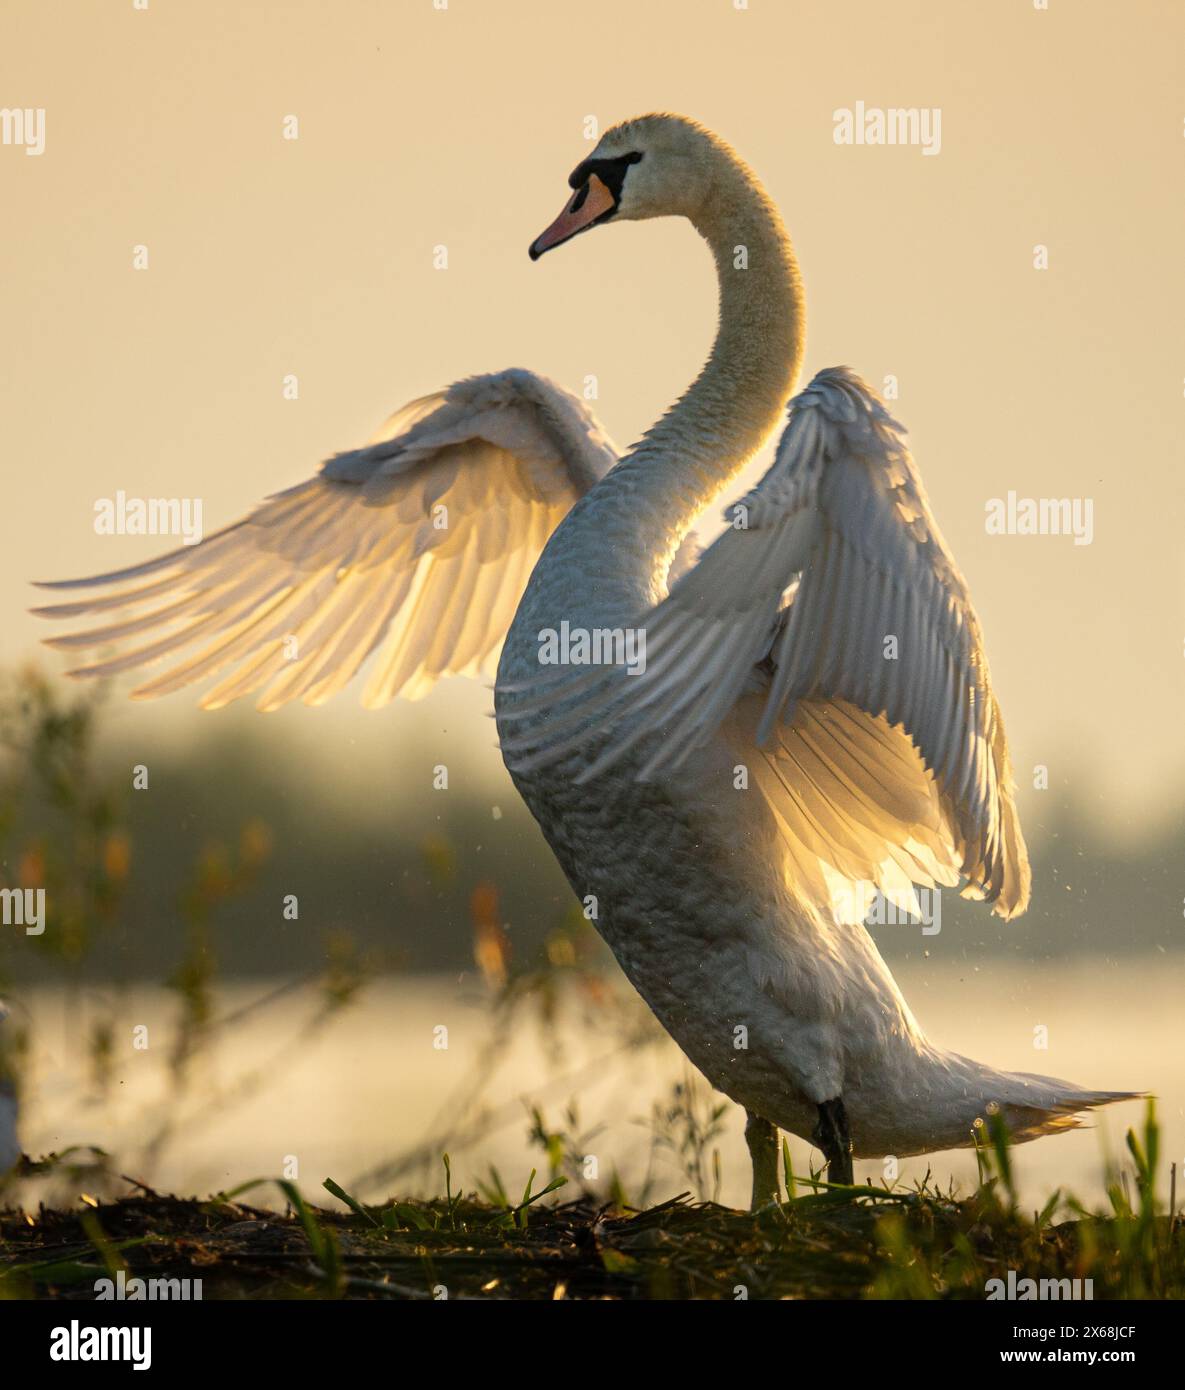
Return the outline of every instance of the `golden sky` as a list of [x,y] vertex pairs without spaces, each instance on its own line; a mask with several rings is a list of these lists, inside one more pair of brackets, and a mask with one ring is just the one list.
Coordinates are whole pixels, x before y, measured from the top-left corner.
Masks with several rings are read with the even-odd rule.
[[[5,487],[2,661],[32,653],[39,633],[26,580],[115,568],[157,552],[159,539],[94,534],[94,501],[112,495],[202,497],[207,531],[313,471],[326,454],[359,441],[397,404],[468,373],[524,364],[574,387],[596,374],[601,419],[623,447],[653,420],[696,372],[712,339],[715,294],[707,254],[687,225],[671,221],[606,228],[531,265],[525,248],[564,202],[567,172],[590,151],[584,128],[659,108],[686,112],[720,131],[761,175],[785,215],[802,263],[808,296],[807,373],[843,361],[880,387],[889,374],[937,515],[975,595],[1023,786],[1047,763],[1057,795],[1125,835],[1181,801],[1185,628],[1182,540],[1185,400],[1185,8],[1174,0],[992,0],[753,0],[739,11],[732,0],[448,0],[339,0],[335,3],[133,0],[2,0],[0,107],[45,109],[45,153],[0,144],[2,230],[0,428]],[[425,717],[467,718],[492,776],[497,764],[482,689],[465,685],[420,709],[363,714],[350,691],[328,710],[285,712],[285,737],[337,747],[345,768],[360,719],[369,740],[397,740]],[[1092,500],[1094,540],[986,535],[985,503],[1007,494]],[[857,105],[941,110],[941,149],[836,145],[833,112]],[[185,694],[121,714],[123,728],[190,739],[225,715],[200,715]],[[298,375],[300,400],[283,399],[285,374]],[[136,244],[148,246],[149,269],[132,270]],[[448,270],[432,268],[436,245],[449,247]],[[1035,245],[1048,246],[1049,269],[1034,269]],[[1041,792],[1021,795],[1031,823]],[[300,138],[281,138],[295,114]]]

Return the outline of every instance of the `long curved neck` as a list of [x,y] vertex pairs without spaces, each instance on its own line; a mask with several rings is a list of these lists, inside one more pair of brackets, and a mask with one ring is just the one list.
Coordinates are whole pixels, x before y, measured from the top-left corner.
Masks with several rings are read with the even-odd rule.
[[730,151],[721,147],[711,195],[692,221],[713,252],[719,284],[718,332],[706,365],[687,391],[618,464],[597,489],[602,536],[625,525],[645,536],[658,583],[664,580],[669,563],[694,518],[759,449],[780,421],[801,369],[805,328],[803,294],[796,256],[777,210],[751,171]]

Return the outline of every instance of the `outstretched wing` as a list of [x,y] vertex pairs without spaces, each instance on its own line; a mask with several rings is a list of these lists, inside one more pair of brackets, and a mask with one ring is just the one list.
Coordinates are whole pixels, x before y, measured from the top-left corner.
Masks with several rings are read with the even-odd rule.
[[639,625],[646,635],[646,670],[632,677],[613,669],[543,679],[503,711],[503,719],[553,707],[555,718],[531,720],[524,735],[505,744],[516,768],[544,764],[594,736],[599,753],[582,777],[593,778],[643,742],[642,779],[672,771],[718,731],[762,750],[759,781],[808,882],[872,883],[884,889],[967,878],[965,894],[989,899],[1006,918],[1028,905],[1029,867],[1017,816],[1003,721],[992,690],[979,625],[965,584],[937,527],[901,430],[866,383],[842,367],[822,372],[796,397],[773,464],[757,487],[727,512],[727,530]]
[[397,695],[419,696],[444,674],[474,672],[487,666],[500,645],[532,569],[557,522],[617,459],[583,402],[546,379],[518,369],[463,380],[398,412],[368,446],[330,458],[317,477],[275,496],[246,518],[197,544],[123,571],[43,587],[102,591],[35,611],[50,618],[104,617],[100,627],[48,641],[65,650],[104,648],[101,659],[69,672],[75,676],[103,676],[158,664],[165,669],[132,692],[147,699],[220,674],[200,703],[210,709],[262,688],[259,707],[269,711],[295,698],[319,705],[347,684],[370,655],[378,653],[363,693],[363,704],[376,708]]

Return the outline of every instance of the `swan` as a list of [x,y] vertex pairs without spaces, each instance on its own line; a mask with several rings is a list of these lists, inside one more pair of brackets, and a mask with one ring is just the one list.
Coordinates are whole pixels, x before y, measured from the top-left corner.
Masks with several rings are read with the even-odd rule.
[[[1031,883],[1005,734],[968,589],[937,527],[902,430],[876,394],[847,367],[824,370],[794,396],[804,352],[804,294],[798,264],[779,213],[755,175],[722,138],[687,117],[654,113],[613,126],[571,174],[565,208],[528,249],[533,261],[593,228],[669,215],[688,218],[712,250],[719,286],[718,335],[700,376],[633,448],[620,457],[583,401],[521,368],[468,378],[403,407],[367,445],[330,457],[318,474],[199,543],[124,570],[47,587],[91,591],[35,611],[52,618],[98,617],[101,625],[50,641],[61,649],[113,648],[69,674],[88,678],[159,667],[132,695],[152,698],[207,679],[206,709],[259,691],[259,709],[329,700],[371,658],[362,698],[367,707],[422,694],[443,676],[497,668],[493,702],[505,764],[591,919],[666,1030],[713,1085],[745,1108],[755,1207],[778,1197],[778,1129],[818,1145],[831,1183],[852,1183],[854,1157],[902,1156],[970,1144],[985,1114],[999,1110],[1018,1141],[1066,1129],[1085,1111],[1135,1093],[1089,1090],[1046,1076],[999,1071],[930,1043],[863,925],[869,892],[891,897],[958,886],[1008,920],[1027,907]],[[726,530],[697,558],[690,528],[774,431],[787,413],[773,463],[758,484],[726,510]],[[543,647],[562,631],[567,655],[549,665]]]

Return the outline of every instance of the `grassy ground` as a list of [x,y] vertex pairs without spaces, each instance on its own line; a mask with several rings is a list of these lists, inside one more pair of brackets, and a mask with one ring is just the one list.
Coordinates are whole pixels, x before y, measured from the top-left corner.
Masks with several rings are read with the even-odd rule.
[[312,1208],[291,1184],[279,1183],[289,1203],[283,1214],[246,1205],[230,1193],[202,1202],[148,1192],[74,1210],[0,1213],[0,1297],[92,1300],[96,1281],[123,1268],[129,1277],[201,1279],[203,1298],[519,1298],[536,1299],[935,1298],[983,1300],[992,1278],[1092,1278],[1094,1298],[1185,1298],[1185,1224],[1157,1211],[1150,1197],[1131,1205],[1118,1185],[1109,1216],[1081,1214],[1055,1223],[1053,1200],[1044,1213],[1021,1213],[1011,1201],[1005,1176],[997,1173],[963,1201],[928,1190],[909,1193],[869,1189],[798,1188],[799,1196],[754,1216],[682,1196],[642,1212],[578,1201],[561,1203],[547,1190],[524,1204],[497,1206],[454,1195],[433,1201],[362,1206],[330,1182],[325,1185],[354,1208],[345,1214]]

